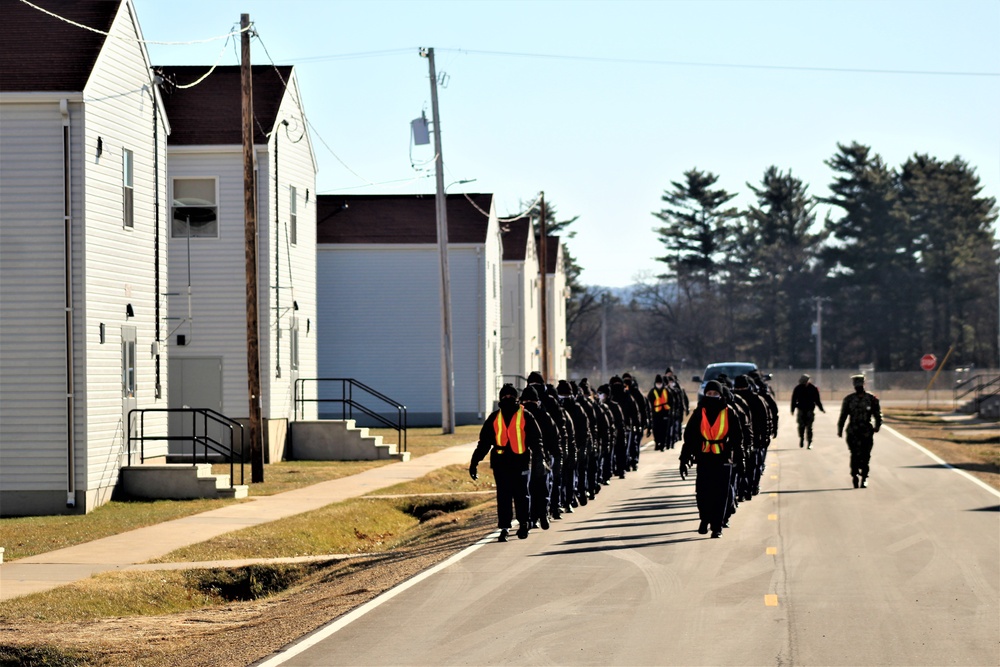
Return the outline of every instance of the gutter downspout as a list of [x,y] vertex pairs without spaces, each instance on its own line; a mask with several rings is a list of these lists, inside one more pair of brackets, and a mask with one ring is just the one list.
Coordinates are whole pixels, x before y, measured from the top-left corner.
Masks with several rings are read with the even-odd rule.
[[[274,197],[275,213],[274,222],[275,234],[274,238],[275,250],[275,310],[276,320],[275,343],[275,378],[281,378],[280,352],[281,346],[281,336],[280,285],[280,234],[279,211],[279,158],[278,147],[280,132],[274,131]],[[287,124],[287,120],[282,122]]]
[[[155,377],[154,398],[159,400],[162,396],[161,373],[161,308],[160,233],[160,207],[159,174],[158,139],[158,120],[155,87],[152,91],[153,125],[154,187],[154,299],[156,352],[155,357]],[[127,443],[126,447],[130,447],[132,443]],[[154,82],[154,86],[158,85]]]
[[67,454],[67,486],[66,506],[71,509],[76,507],[75,422],[74,418],[75,406],[74,387],[73,300],[72,221],[71,178],[71,130],[68,100],[63,98],[60,102],[60,111],[62,118],[63,164],[63,186],[64,260],[64,282],[66,377]]

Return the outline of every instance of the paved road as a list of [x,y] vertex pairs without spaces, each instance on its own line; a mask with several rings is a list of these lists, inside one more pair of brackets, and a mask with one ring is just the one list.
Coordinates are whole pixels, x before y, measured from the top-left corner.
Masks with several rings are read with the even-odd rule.
[[818,436],[813,450],[800,449],[785,407],[781,435],[772,446],[761,495],[741,506],[721,540],[698,535],[693,480],[682,481],[677,473],[677,451],[643,453],[639,472],[606,488],[593,503],[523,541],[481,544],[450,564],[323,629],[262,664],[294,666],[381,665],[1000,665],[1000,495],[935,462],[920,450],[885,429],[877,435],[869,489],[851,489],[846,444],[835,436],[834,416],[817,414]]

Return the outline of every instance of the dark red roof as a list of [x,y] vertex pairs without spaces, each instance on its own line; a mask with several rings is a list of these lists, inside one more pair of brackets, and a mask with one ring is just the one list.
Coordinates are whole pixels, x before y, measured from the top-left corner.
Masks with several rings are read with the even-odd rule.
[[528,237],[529,231],[531,227],[528,217],[501,224],[501,229],[504,230],[502,234],[503,250],[503,261],[521,261],[525,260],[526,256]]
[[[435,194],[421,195],[318,195],[317,200],[317,243],[340,244],[432,244],[437,242]],[[485,242],[489,219],[460,193],[447,196],[448,234],[449,244],[464,243],[480,244]],[[493,194],[468,194],[480,209],[489,212]]]
[[559,246],[561,241],[560,236],[546,235],[546,272],[547,273],[555,274],[557,267]]
[[[77,27],[46,14],[17,0],[0,0],[0,92],[83,91],[106,39],[104,35]],[[33,0],[34,4],[63,17],[103,32],[109,32],[120,5],[121,0]]]
[[[174,86],[193,83],[207,72],[211,66],[159,66],[154,68],[166,79],[162,87],[164,104],[171,127],[168,143],[172,145],[238,145],[242,143],[242,121],[241,72],[239,66],[218,66],[207,79],[192,88],[180,89]],[[254,122],[254,144],[267,144],[266,133],[273,129],[285,87],[291,76],[292,66],[273,67],[269,65],[257,65],[251,67]]]

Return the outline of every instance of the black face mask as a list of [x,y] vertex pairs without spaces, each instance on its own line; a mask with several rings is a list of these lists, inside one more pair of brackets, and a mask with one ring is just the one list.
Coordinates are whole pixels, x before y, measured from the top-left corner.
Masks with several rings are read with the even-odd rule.
[[861,394],[865,393],[865,390],[864,385],[855,385],[855,389],[856,393]]
[[707,407],[715,407],[720,406],[724,404],[724,398],[721,396],[703,396],[701,400],[702,404]]
[[517,401],[516,397],[512,396],[505,396],[499,400],[500,406],[509,408],[517,406]]

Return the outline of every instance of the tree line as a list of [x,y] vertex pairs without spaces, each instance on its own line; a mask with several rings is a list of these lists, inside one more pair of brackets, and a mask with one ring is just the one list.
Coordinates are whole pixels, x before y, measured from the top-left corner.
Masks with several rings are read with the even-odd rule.
[[[838,145],[836,154],[824,162],[833,172],[829,198],[810,195],[806,184],[789,172],[770,166],[758,184],[746,183],[755,201],[743,210],[730,204],[737,194],[718,187],[718,175],[693,167],[664,191],[655,229],[663,247],[663,273],[618,297],[605,288],[579,284],[580,268],[569,254],[572,295],[569,307],[568,341],[574,351],[570,367],[584,370],[601,366],[601,321],[606,322],[608,366],[657,368],[665,363],[699,365],[720,360],[752,360],[766,368],[815,366],[817,334],[821,334],[823,366],[850,367],[870,363],[885,371],[916,370],[922,354],[952,351],[948,366],[988,367],[998,363],[998,244],[995,236],[996,200],[984,195],[976,170],[959,157],[946,161],[916,153],[898,168],[891,167],[868,146],[856,143]],[[818,224],[816,208],[822,204],[830,210]],[[815,325],[821,309],[821,328]]]

